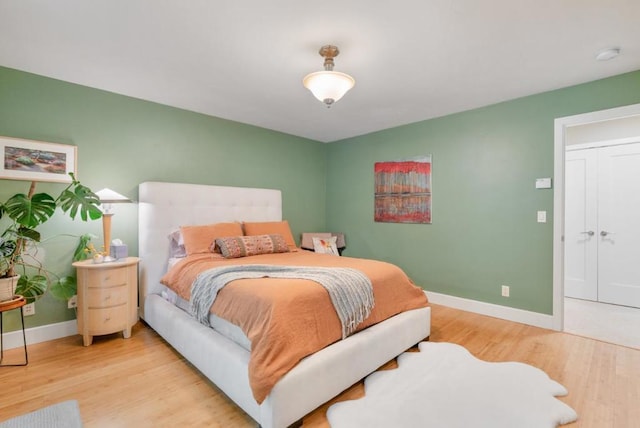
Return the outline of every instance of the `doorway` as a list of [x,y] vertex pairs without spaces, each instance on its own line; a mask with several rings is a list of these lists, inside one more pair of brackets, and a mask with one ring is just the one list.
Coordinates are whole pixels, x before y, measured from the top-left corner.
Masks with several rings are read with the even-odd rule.
[[640,138],[608,141],[587,145],[567,145],[565,159],[565,272],[564,295],[568,297],[604,303],[640,308]]
[[[575,239],[568,234],[577,232],[595,240],[606,237],[598,234],[603,231],[611,238],[615,237],[606,229],[597,229],[601,225],[596,225],[592,228],[587,228],[587,223],[581,224],[581,231],[572,231],[565,219],[565,162],[566,148],[576,142],[571,140],[572,136],[589,134],[591,139],[586,139],[587,148],[595,149],[594,143],[608,139],[622,139],[640,135],[638,124],[640,124],[640,104],[556,119],[555,123],[554,146],[554,176],[555,180],[554,205],[554,227],[553,300],[553,328],[561,331],[565,330],[565,269],[574,269],[571,265],[572,261],[565,260],[565,244],[564,239]],[[623,318],[627,331],[634,322],[628,323],[628,318],[626,313]],[[617,121],[628,124],[632,123],[631,127],[626,126],[614,127]],[[595,303],[607,307],[619,308],[622,306]],[[640,311],[633,308],[624,308],[632,310],[634,314]],[[605,129],[617,129],[613,133]],[[611,324],[608,322],[601,322],[600,325]],[[606,315],[611,319],[616,318],[610,315]],[[590,303],[586,300],[578,301]],[[596,301],[597,295],[599,290],[596,290]],[[592,231],[593,235],[588,234]]]
[[640,139],[634,138],[583,145],[567,145],[565,160],[565,244],[564,267],[565,276],[564,289],[564,331],[575,334],[640,349],[640,331],[629,326],[640,325],[640,225]]

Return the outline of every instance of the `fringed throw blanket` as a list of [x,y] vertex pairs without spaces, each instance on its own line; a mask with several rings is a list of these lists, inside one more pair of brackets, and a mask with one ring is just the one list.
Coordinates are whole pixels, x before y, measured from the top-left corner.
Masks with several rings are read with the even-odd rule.
[[373,288],[370,279],[359,270],[350,268],[334,268],[291,266],[263,265],[243,265],[214,268],[206,271],[198,275],[191,288],[191,310],[194,317],[203,324],[209,326],[208,317],[212,306],[219,291],[229,282],[240,279],[269,277],[274,278],[306,279],[319,283],[327,290],[342,326],[342,338],[344,339],[355,331],[357,326],[369,316],[374,306]]

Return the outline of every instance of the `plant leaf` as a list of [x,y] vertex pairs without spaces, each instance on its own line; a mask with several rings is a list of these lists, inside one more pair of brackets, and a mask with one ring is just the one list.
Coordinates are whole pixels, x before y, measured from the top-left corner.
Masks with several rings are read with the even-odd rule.
[[19,278],[18,283],[16,289],[16,294],[22,295],[27,299],[27,303],[32,303],[38,298],[45,293],[48,285],[48,282],[46,277],[42,275],[35,275],[32,277],[28,277],[24,275]]
[[68,300],[72,297],[77,294],[77,282],[76,277],[72,276],[66,276],[61,278],[57,281],[51,285],[50,290],[51,295],[56,298],[63,300]]
[[45,193],[39,193],[33,195],[30,200],[25,194],[17,194],[11,197],[5,204],[5,209],[8,216],[19,224],[30,228],[34,228],[48,220],[54,214],[56,206],[55,200],[49,195]]
[[41,236],[39,232],[34,229],[29,229],[31,228],[20,226],[16,232],[16,236],[20,238],[24,238],[27,240],[35,241],[36,242],[40,242]]
[[15,240],[3,238],[4,237],[0,237],[0,257],[8,257],[12,255],[15,250],[16,246],[16,244]]
[[78,244],[74,252],[73,261],[87,260],[88,256],[87,249],[90,242],[94,235],[89,233],[81,235]]
[[79,213],[82,220],[86,222],[89,217],[93,220],[99,219],[102,215],[102,213],[98,207],[100,204],[99,198],[87,187],[77,183],[74,190],[67,189],[63,191],[59,198],[58,202],[62,210],[66,213],[74,220],[76,216]]

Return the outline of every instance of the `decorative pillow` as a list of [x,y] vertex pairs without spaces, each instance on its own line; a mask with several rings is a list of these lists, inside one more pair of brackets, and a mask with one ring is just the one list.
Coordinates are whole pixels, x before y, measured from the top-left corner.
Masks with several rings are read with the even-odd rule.
[[219,223],[206,225],[190,226],[181,226],[180,230],[182,234],[184,245],[187,255],[212,252],[211,247],[216,238],[235,236],[242,236],[242,230],[241,223]]
[[247,222],[243,223],[244,231],[245,236],[265,235],[277,234],[282,235],[289,248],[290,251],[296,251],[298,250],[289,225],[288,221],[284,220],[285,221],[269,222]]
[[[313,237],[323,238],[321,239],[331,238],[332,234],[328,232],[323,232],[319,233],[302,233],[301,239],[301,243],[300,248],[308,250],[314,250],[313,243]],[[337,246],[337,240],[336,243]]]
[[217,238],[214,245],[220,249],[223,257],[228,258],[235,258],[263,254],[289,252],[289,248],[282,235],[276,234],[270,235],[241,236]]
[[317,253],[322,253],[326,254],[339,255],[336,244],[337,238],[336,236],[332,236],[329,238],[324,238],[314,237],[312,238],[313,242],[314,251]]
[[184,246],[184,241],[180,230],[179,228],[174,230],[167,236],[170,242],[169,257],[172,258],[183,258],[187,256],[186,250]]

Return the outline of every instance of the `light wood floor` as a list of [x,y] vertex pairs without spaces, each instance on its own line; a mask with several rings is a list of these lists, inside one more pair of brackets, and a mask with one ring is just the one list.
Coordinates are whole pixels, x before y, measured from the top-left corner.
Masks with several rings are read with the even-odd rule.
[[[101,427],[255,427],[255,423],[180,357],[151,330],[142,323],[137,324],[130,339],[124,340],[118,335],[96,337],[92,346],[83,348],[81,335],[29,346],[30,364],[25,367],[0,367],[0,421],[61,401],[75,399],[79,401],[83,421],[86,428]],[[580,420],[569,427],[640,427],[640,351],[567,334],[542,329],[433,305],[431,340],[453,342],[464,346],[479,358],[490,361],[519,361],[539,367],[569,390],[569,396],[561,398],[577,411]],[[305,416],[303,427],[328,427],[325,415],[328,404]],[[361,383],[346,391],[333,401],[357,398],[364,393]],[[20,348],[8,351],[5,357],[17,360],[21,356]],[[383,368],[393,368],[393,361]]]

